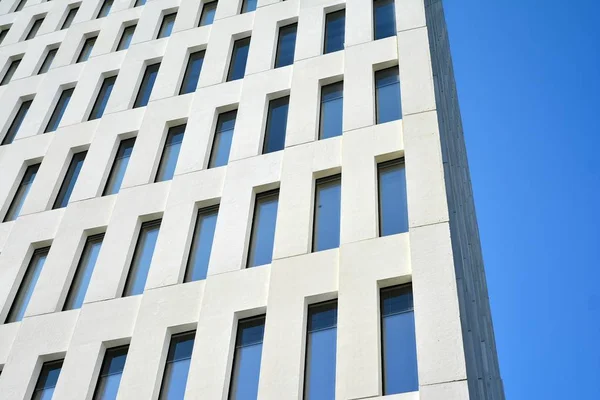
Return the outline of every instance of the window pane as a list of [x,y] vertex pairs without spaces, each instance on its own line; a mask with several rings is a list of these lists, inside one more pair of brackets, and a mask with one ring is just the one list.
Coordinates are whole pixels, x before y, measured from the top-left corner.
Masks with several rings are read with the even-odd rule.
[[161,220],[147,222],[142,224],[139,235],[135,251],[128,276],[124,291],[123,296],[128,296],[137,295],[143,293],[153,255],[160,227]]
[[274,239],[277,215],[279,190],[276,190],[256,195],[253,223],[249,249],[248,268],[271,263],[272,259]]
[[218,206],[215,206],[199,210],[196,222],[193,241],[191,247],[186,271],[185,282],[188,282],[205,279],[207,275],[208,268],[218,214]]
[[381,298],[383,354],[384,395],[416,391],[418,390],[417,360],[412,288],[408,285],[381,290]]
[[66,109],[71,99],[74,88],[73,88],[63,90],[46,128],[44,132],[51,132],[55,131],[58,127]]
[[243,0],[242,9],[241,8],[241,13],[245,13],[255,11],[257,6],[257,0]]
[[6,321],[7,323],[20,321],[22,320],[38,279],[42,270],[50,248],[48,247],[35,250],[26,271],[12,305]]
[[280,28],[279,30],[279,34],[276,58],[275,64],[275,68],[281,67],[293,64],[294,59],[295,49],[297,30],[297,23]]
[[180,94],[184,94],[194,92],[196,89],[201,71],[204,59],[205,51],[198,51],[190,54],[180,92]]
[[395,5],[394,0],[374,0],[373,8],[374,22],[374,34],[375,40],[396,35],[395,12]]
[[320,128],[320,139],[326,139],[328,138],[342,135],[343,117],[343,82],[339,82],[322,87],[321,92],[321,105]]
[[44,20],[43,16],[42,18],[36,19],[33,24],[30,30],[25,39],[25,40],[29,40],[35,37]]
[[146,0],[136,0],[135,7],[141,6],[146,4]]
[[315,305],[309,307],[308,312],[308,323],[305,372],[304,395],[304,400],[330,400],[335,399],[336,351],[337,319],[337,301],[334,301]]
[[16,136],[19,130],[22,123],[26,116],[31,105],[33,100],[28,100],[22,102],[17,113],[6,134],[2,142],[2,145],[6,145],[12,143]]
[[89,237],[87,240],[80,259],[79,264],[75,273],[67,299],[65,303],[64,310],[79,309],[83,304],[84,300],[91,278],[102,244],[104,234],[100,234]]
[[113,0],[105,0],[98,14],[97,18],[102,18],[107,16],[108,15],[113,4]]
[[261,316],[239,321],[238,325],[231,383],[229,394],[229,400],[257,400],[258,386],[260,371],[263,339],[264,335],[265,316]]
[[8,32],[10,28],[2,28],[4,29],[0,29],[0,44],[1,44],[8,33]]
[[88,151],[84,151],[73,155],[71,162],[66,174],[55,202],[53,208],[54,209],[66,207],[68,203],[73,190],[84,162],[87,152]]
[[209,168],[217,167],[227,165],[234,131],[237,110],[227,112],[219,115],[216,129],[211,157],[209,164]]
[[403,160],[393,160],[393,161],[381,164],[378,167],[379,196],[380,230],[380,235],[383,236],[399,233],[408,232],[408,223],[407,200],[406,185],[405,168]]
[[232,55],[231,63],[229,69],[227,81],[231,81],[243,78],[244,77],[248,54],[250,42],[250,37],[246,38],[235,41],[233,50]]
[[129,346],[122,346],[117,348],[107,349],[105,354],[96,389],[93,399],[96,400],[116,400],[118,391],[126,360]]
[[269,101],[269,107],[267,121],[265,142],[263,148],[263,154],[281,150],[283,150],[285,146],[286,133],[289,102],[289,96]]
[[102,117],[104,111],[109,99],[117,77],[113,76],[104,79],[103,83],[89,118],[89,120],[93,120]]
[[53,61],[58,50],[58,49],[55,48],[48,51],[48,52],[38,72],[38,74],[42,74],[47,72],[50,68]]
[[345,33],[345,10],[341,10],[326,15],[325,35],[324,54],[330,53],[344,49]]
[[208,3],[204,4],[202,11],[202,14],[200,20],[199,26],[204,26],[212,24],[214,20],[215,12],[216,14],[217,1],[215,1]]
[[79,9],[79,7],[75,7],[70,9],[61,28],[62,31],[62,29],[66,29],[70,27]]
[[170,13],[172,14],[165,15],[162,22],[157,38],[162,38],[169,37],[171,34],[174,24],[177,13]]
[[0,86],[5,85],[10,82],[19,65],[21,61],[21,59],[17,59],[12,61],[6,72],[1,82],[0,81]]
[[339,247],[340,235],[340,215],[341,193],[341,175],[335,175],[337,176],[321,179],[316,182],[316,192],[313,245],[313,251],[320,251]]
[[191,357],[194,345],[195,331],[172,336],[164,372],[162,385],[159,400],[183,400],[187,381]]
[[15,9],[15,12],[21,11],[26,3],[28,1],[26,0],[20,0]]
[[5,217],[4,222],[15,220],[19,215],[21,209],[27,197],[29,191],[35,179],[38,170],[41,164],[36,164],[28,167],[19,186],[7,213]]
[[160,63],[158,63],[147,66],[139,89],[137,97],[134,104],[134,108],[142,107],[146,106],[148,102],[160,67]]
[[32,398],[32,400],[49,400],[51,399],[61,371],[63,360],[48,362],[43,364]]
[[383,123],[403,118],[402,117],[400,87],[398,72],[398,67],[394,67],[376,72],[375,76],[376,86],[377,124]]
[[109,195],[118,193],[120,189],[133,149],[136,138],[132,138],[121,141],[107,182],[105,190],[103,195]]
[[136,28],[136,25],[132,25],[125,28],[124,27],[123,33],[117,48],[117,51],[128,49],[130,45],[132,38]]
[[186,124],[181,125],[170,128],[167,136],[162,155],[155,182],[158,182],[172,179],[175,171],[178,158],[186,127]]
[[95,44],[96,38],[97,37],[90,37],[85,41],[80,54],[78,58],[77,63],[84,62],[88,60],[91,53]]

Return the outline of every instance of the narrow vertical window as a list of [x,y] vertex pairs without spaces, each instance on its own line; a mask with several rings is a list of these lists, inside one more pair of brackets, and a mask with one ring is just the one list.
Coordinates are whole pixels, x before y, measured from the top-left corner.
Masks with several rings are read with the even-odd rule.
[[44,20],[44,16],[35,20],[25,39],[25,40],[29,40],[35,37]]
[[100,9],[96,18],[101,18],[106,17],[109,13],[113,4],[113,0],[104,0],[104,1]]
[[174,127],[171,127],[168,132],[159,166],[156,177],[155,182],[159,182],[169,180],[173,178],[175,171],[177,162],[185,132],[186,124],[182,124]]
[[142,224],[137,242],[136,248],[130,268],[123,295],[123,297],[137,295],[143,293],[147,278],[156,243],[160,228],[161,220],[154,220]]
[[162,383],[159,400],[183,400],[188,377],[189,370],[196,332],[192,331],[172,336],[167,357]]
[[234,43],[231,61],[230,63],[227,81],[231,81],[244,78],[247,60],[250,43],[250,37],[242,39],[238,40],[237,39]]
[[28,167],[27,168],[19,186],[15,195],[10,205],[7,213],[4,219],[4,222],[12,221],[16,219],[19,215],[22,207],[26,199],[41,164],[35,164]]
[[297,23],[296,23],[279,28],[279,32],[275,63],[275,68],[277,68],[293,64],[294,59],[297,30]]
[[189,54],[189,57],[180,92],[180,95],[190,93],[195,91],[197,86],[202,67],[204,61],[205,51],[200,51]]
[[74,88],[73,88],[63,90],[49,121],[47,126],[44,132],[51,132],[55,131],[58,127],[73,94]]
[[111,170],[103,195],[110,195],[118,193],[121,187],[124,176],[135,144],[135,138],[132,138],[121,141],[114,160]]
[[163,18],[160,29],[158,34],[157,39],[162,38],[168,37],[171,35],[177,13],[170,13],[172,14],[165,15]]
[[277,216],[279,189],[256,195],[254,213],[249,250],[249,254],[247,267],[249,268],[271,263],[272,259],[275,232]]
[[218,213],[218,206],[214,206],[198,210],[193,240],[191,247],[184,281],[188,282],[206,279],[215,230]]
[[95,42],[97,38],[95,35],[94,37],[90,37],[86,39],[82,47],[81,51],[77,60],[77,63],[84,62],[88,60],[91,54],[95,44]]
[[378,171],[379,199],[379,230],[380,236],[390,235],[400,233],[408,232],[408,219],[407,204],[406,181],[404,160],[400,159],[378,164]]
[[330,13],[326,15],[325,28],[324,53],[325,54],[345,49],[344,48],[345,36],[345,10],[344,9]]
[[20,0],[17,5],[14,11],[15,12],[21,11],[24,7],[25,3],[26,5],[27,0]]
[[41,248],[34,251],[26,271],[13,302],[6,321],[8,323],[20,321],[22,320],[25,314],[26,310],[47,257],[50,247]]
[[120,383],[127,357],[129,345],[107,349],[105,353],[98,381],[94,395],[93,400],[116,400]]
[[415,328],[413,305],[412,285],[402,285],[381,290],[380,299],[382,343],[383,377],[383,395],[418,391],[418,380]]
[[134,108],[143,107],[147,105],[160,67],[161,63],[155,63],[146,67],[142,81],[134,104]]
[[88,120],[92,120],[96,119],[101,118],[103,114],[109,99],[117,77],[113,76],[104,79],[96,100],[93,107]]
[[340,217],[341,195],[341,174],[329,177],[320,179],[316,181],[315,208],[314,223],[313,246],[313,251],[320,251],[339,247],[340,239]]
[[79,7],[74,7],[70,9],[69,10],[61,28],[61,30],[68,29],[71,25],[72,24],[79,9]]
[[73,190],[86,157],[87,151],[81,152],[73,155],[68,169],[53,207],[53,209],[66,207],[68,203]]
[[242,0],[242,4],[241,11],[242,14],[245,13],[251,12],[256,10],[257,6],[257,0]]
[[146,4],[146,0],[136,0],[135,7],[137,7],[142,6]]
[[306,352],[304,386],[304,400],[335,399],[336,356],[337,334],[337,300],[336,300],[309,306],[308,311]]
[[91,278],[103,241],[104,233],[88,237],[84,248],[65,303],[64,310],[78,309],[82,307],[84,300]]
[[289,102],[289,95],[278,99],[272,100],[269,103],[265,137],[265,141],[263,147],[263,154],[283,150],[285,146],[286,133]]
[[131,43],[132,38],[136,29],[136,25],[130,25],[132,26],[125,27],[122,34],[121,38],[117,47],[117,51],[125,50],[128,49]]
[[216,129],[213,141],[213,145],[209,164],[209,168],[212,168],[227,165],[234,131],[236,118],[237,114],[237,110],[233,110],[219,115]]
[[394,0],[374,0],[373,5],[374,31],[374,38],[376,40],[396,35],[395,6]]
[[375,72],[377,121],[378,124],[400,119],[402,118],[401,99],[399,75],[397,66]]
[[32,400],[50,400],[52,397],[61,372],[62,364],[63,366],[63,360],[59,360],[57,361],[47,362],[43,364],[40,374],[33,393]]
[[258,393],[258,387],[260,372],[263,342],[265,323],[265,315],[261,316],[240,320],[238,324],[232,374],[228,400],[256,400]]
[[16,136],[26,116],[31,105],[33,100],[27,100],[22,102],[17,113],[6,134],[1,144],[2,145],[6,145],[12,143]]
[[8,84],[11,80],[19,65],[21,61],[20,57],[19,59],[16,59],[12,60],[9,66],[0,83],[0,86]]
[[38,71],[38,75],[46,73],[50,68],[58,50],[57,48],[53,48],[55,49],[50,49],[47,53],[45,58],[43,62]]
[[205,26],[210,25],[213,23],[215,15],[218,2],[217,1],[213,1],[204,4],[202,10],[199,26]]
[[343,127],[343,82],[339,82],[321,87],[320,125],[319,130],[319,139],[325,139],[342,135]]
[[3,41],[7,35],[9,31],[10,27],[4,27],[0,28],[0,43],[1,45]]

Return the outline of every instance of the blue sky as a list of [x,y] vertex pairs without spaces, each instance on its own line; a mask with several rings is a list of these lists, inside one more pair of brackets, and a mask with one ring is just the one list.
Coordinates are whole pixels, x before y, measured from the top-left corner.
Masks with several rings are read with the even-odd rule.
[[445,0],[445,5],[483,248],[500,362],[507,399],[600,399],[600,186],[600,24],[597,19],[600,2],[589,0],[560,1],[556,0]]

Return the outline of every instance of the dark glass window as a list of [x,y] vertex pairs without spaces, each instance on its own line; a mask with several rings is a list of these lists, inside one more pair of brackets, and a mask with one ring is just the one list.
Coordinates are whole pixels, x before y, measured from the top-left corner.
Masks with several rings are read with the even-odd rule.
[[52,132],[57,129],[69,103],[73,93],[74,89],[72,88],[63,90],[46,128],[44,132]]
[[64,310],[69,310],[81,308],[83,304],[84,300],[91,278],[102,244],[104,233],[88,237],[84,248],[65,303]]
[[319,130],[319,139],[325,139],[342,135],[343,125],[343,81],[321,87],[320,125]]
[[171,35],[177,13],[170,13],[172,14],[165,15],[161,24],[157,38],[163,38],[168,37]]
[[49,50],[43,62],[38,71],[38,74],[42,74],[47,72],[50,68],[58,50],[59,49],[55,48]]
[[135,137],[130,139],[122,140],[117,151],[113,164],[103,195],[109,195],[118,193],[121,187],[122,183],[135,143]]
[[218,206],[214,206],[198,210],[193,239],[188,260],[185,278],[185,282],[201,280],[206,278],[214,236],[218,214]]
[[135,7],[141,6],[146,4],[146,0],[136,0]]
[[53,208],[54,209],[66,207],[68,203],[73,190],[86,157],[87,151],[84,151],[79,153],[74,154],[72,158],[68,169],[62,184],[55,202]]
[[265,137],[265,141],[263,147],[263,154],[283,150],[285,146],[286,131],[289,103],[289,96],[269,101],[269,105]]
[[102,18],[107,16],[108,15],[113,4],[113,0],[105,0],[103,4],[98,13],[97,18]]
[[257,400],[263,342],[265,322],[265,315],[238,321],[236,344],[231,381],[228,400]]
[[120,383],[127,357],[129,346],[125,345],[120,347],[112,348],[106,350],[100,373],[93,400],[116,400]]
[[304,385],[304,400],[314,400],[335,399],[336,355],[337,333],[337,300],[327,302],[309,306],[308,311],[308,319],[305,368]]
[[52,398],[61,370],[63,364],[63,360],[59,360],[57,361],[47,362],[43,364],[32,398],[32,400],[49,400]]
[[404,285],[381,290],[381,302],[380,306],[381,312],[382,351],[383,367],[383,395],[418,391],[418,381],[416,344],[412,289],[411,285]]
[[17,6],[14,11],[15,12],[21,11],[26,3],[28,1],[26,0],[20,0],[17,5]]
[[33,24],[25,39],[25,40],[29,40],[35,37],[44,20],[44,16],[40,18],[36,19]]
[[408,219],[407,204],[406,181],[404,160],[400,159],[378,164],[378,171],[379,195],[379,226],[380,236],[392,235],[392,234],[408,232]]
[[254,213],[249,250],[248,264],[248,268],[271,263],[272,259],[275,232],[277,216],[279,189],[256,195]]
[[325,28],[324,54],[330,53],[344,49],[345,35],[345,10],[343,9],[326,15]]
[[106,77],[103,82],[94,105],[90,114],[89,120],[101,118],[103,114],[109,99],[117,77],[118,76]]
[[11,80],[21,61],[20,57],[19,59],[13,59],[0,83],[0,86],[8,84]]
[[297,30],[297,23],[296,23],[279,28],[279,32],[276,56],[275,64],[275,68],[277,68],[293,64],[294,59],[295,49]]
[[10,27],[2,27],[0,30],[0,44],[2,43],[9,31]]
[[244,78],[247,60],[250,43],[250,37],[234,41],[234,44],[231,61],[228,74],[227,81],[231,81]]
[[146,67],[142,81],[134,104],[134,108],[143,107],[147,105],[150,98],[151,93],[159,71],[161,63],[155,63]]
[[69,28],[74,20],[77,13],[79,9],[79,7],[74,7],[70,9],[69,9],[68,13],[63,24],[61,28],[61,30]]
[[6,134],[1,144],[2,145],[6,145],[12,143],[18,132],[22,123],[26,116],[31,105],[33,100],[27,100],[22,102],[17,113]]
[[41,272],[47,257],[50,247],[46,247],[34,251],[24,276],[22,280],[12,305],[6,321],[8,323],[21,321],[23,318]]
[[313,251],[320,251],[339,247],[340,239],[340,217],[341,195],[341,174],[329,177],[320,179],[316,181],[314,228],[313,243]]
[[395,0],[374,0],[373,5],[374,27],[374,36],[375,40],[397,35],[396,34],[395,7]]
[[204,4],[199,24],[199,26],[203,26],[210,25],[213,23],[215,15],[218,2],[216,1],[211,1],[213,2],[206,3]]
[[230,151],[235,125],[237,110],[233,110],[219,115],[209,163],[209,168],[212,168],[227,165],[229,157]]
[[155,181],[158,182],[169,180],[173,178],[175,171],[177,162],[185,132],[186,124],[182,124],[174,127],[171,127],[168,132],[159,166]]
[[41,164],[33,164],[35,165],[28,166],[12,201],[10,205],[7,213],[4,219],[4,222],[12,221],[16,219],[19,215],[22,207],[26,199],[30,189],[35,179],[38,170]]
[[142,223],[135,251],[129,272],[123,295],[123,297],[137,295],[143,293],[154,251],[158,235],[160,229],[161,219]]
[[398,66],[375,72],[376,94],[377,122],[378,124],[400,119],[402,118],[400,84],[398,70]]
[[184,94],[194,92],[196,89],[201,71],[205,55],[205,51],[199,51],[190,54],[189,57],[181,88],[180,90],[180,94]]
[[255,11],[257,7],[257,0],[243,0],[242,5],[241,11],[242,15],[244,13]]
[[160,400],[183,400],[185,391],[196,332],[193,331],[172,336],[167,357],[159,399]]
[[86,39],[83,45],[79,56],[77,60],[77,63],[84,62],[88,60],[90,56],[96,41],[97,37],[95,36]]
[[132,38],[136,29],[136,25],[132,25],[124,28],[121,38],[117,47],[117,51],[119,51],[124,50],[129,48]]

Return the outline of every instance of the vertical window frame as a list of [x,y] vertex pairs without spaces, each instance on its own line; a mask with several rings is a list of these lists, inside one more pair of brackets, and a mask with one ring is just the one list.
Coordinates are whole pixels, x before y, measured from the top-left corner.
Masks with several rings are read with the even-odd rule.
[[[238,349],[251,346],[260,343],[261,345],[261,357],[258,374],[260,377],[260,369],[262,362],[262,353],[264,341],[264,332],[266,325],[266,314],[255,316],[238,320],[237,324],[235,345],[234,350],[234,354],[232,358],[232,363],[228,393],[228,400],[237,400],[237,393],[235,385],[238,381],[238,378],[243,371],[238,370],[236,367],[236,362],[240,355],[238,355]],[[253,324],[257,324],[256,326],[262,325],[262,336],[260,342],[257,341],[252,343],[241,343],[244,329],[249,327],[252,328]],[[256,390],[258,394],[259,381],[257,379],[256,386]]]
[[[374,72],[375,103],[375,116],[377,125],[385,123],[404,119],[403,118],[402,101],[402,96],[400,84],[399,68],[397,64],[396,66],[394,66],[378,70]],[[398,109],[399,117],[395,119],[382,120],[380,116],[380,106],[381,100],[379,99],[380,95],[379,89],[394,85],[398,85]],[[379,80],[378,77],[391,71],[396,73],[394,74],[397,78],[397,82],[388,84],[381,86],[378,83]]]
[[[161,158],[159,162],[154,182],[161,182],[171,180],[173,179],[175,173],[179,155],[181,151],[182,143],[184,139],[187,126],[187,122],[169,127],[167,133],[163,147],[163,150],[161,154]],[[169,152],[173,146],[178,145],[178,148],[174,154],[175,164],[173,167],[172,171],[167,170],[167,164],[164,164],[168,161],[166,157],[173,156]],[[178,142],[168,142],[180,134],[181,140]]]
[[[128,164],[131,158],[132,153],[135,146],[136,136],[131,138],[123,139],[120,142],[112,162],[111,169],[106,182],[103,192],[103,196],[105,196],[119,193],[120,189],[121,189],[123,180],[127,170]],[[120,153],[125,152],[125,147],[131,143],[131,154],[127,158],[126,164],[124,168],[123,177],[119,177],[116,175],[117,171],[117,163],[126,157],[119,157]],[[113,193],[109,193],[109,189],[112,189],[112,185],[113,181],[119,181],[118,186]]]
[[[186,67],[179,92],[179,95],[182,95],[195,92],[197,88],[205,57],[206,50],[204,48],[203,50],[193,51],[189,52],[187,59]],[[200,64],[198,76],[192,75],[192,71],[191,69],[193,62],[199,62]],[[193,90],[188,90],[192,86],[193,86]],[[194,82],[195,80],[195,84],[190,84],[190,82]]]
[[237,120],[237,115],[238,109],[228,111],[219,113],[217,118],[217,122],[214,133],[212,142],[211,151],[209,158],[208,168],[216,168],[228,165],[231,152],[231,143],[229,145],[228,155],[227,158],[227,162],[223,164],[217,165],[217,161],[218,151],[222,145],[222,141],[219,136],[224,132],[228,132],[229,130],[220,129],[221,123],[221,119],[229,118],[230,115],[233,115],[233,126],[231,136],[232,136],[231,141],[233,143],[233,137],[235,134],[235,127]]
[[[164,364],[163,369],[163,373],[159,393],[158,400],[166,400],[166,397],[163,396],[166,386],[168,378],[167,371],[169,364],[173,364],[175,361],[191,359],[193,353],[193,349],[195,345],[196,330],[191,330],[193,331],[188,331],[171,335],[169,343],[169,347],[167,351],[167,357]],[[175,352],[174,344],[180,343],[184,341],[189,340],[190,337],[193,342],[191,351],[189,357],[181,358],[177,360],[171,360],[169,359]],[[189,378],[189,367],[186,376],[186,380],[184,390],[185,392]]]
[[14,75],[18,69],[22,60],[23,55],[21,55],[13,58],[9,58],[10,63],[7,68],[0,82],[0,86],[3,86],[11,82]]
[[[212,25],[214,22],[214,17],[215,17],[218,4],[218,0],[213,0],[215,1],[208,1],[203,4],[201,13],[200,18],[198,23],[198,27],[207,26]],[[207,24],[204,17],[208,18],[207,16],[211,11],[212,13],[212,19]]]
[[137,23],[134,23],[123,27],[123,32],[122,30],[121,36],[117,45],[116,49],[117,53],[119,51],[126,50],[130,47],[132,39],[135,33],[137,27]]
[[133,105],[133,109],[147,106],[150,100],[154,85],[158,76],[160,70],[161,62],[154,62],[156,63],[147,64],[144,70],[144,73]]
[[[63,307],[63,311],[79,309],[83,306],[85,298],[97,260],[97,256],[92,265],[89,262],[89,255],[93,250],[94,245],[98,245],[98,254],[101,250],[105,234],[103,231],[102,233],[87,236],[86,240],[79,258],[78,264],[70,284],[68,292]],[[86,273],[89,268],[89,276],[86,283]],[[78,298],[81,293],[83,296],[79,304]]]
[[[346,8],[341,8],[343,9],[329,11],[325,15],[323,46],[323,55],[333,53],[339,51],[343,51],[345,48],[345,40]],[[339,19],[343,19],[343,31],[341,47],[336,47],[328,51],[328,46],[329,42],[333,37],[329,39],[329,29],[331,29],[330,23],[337,21]]]
[[151,264],[156,247],[156,243],[154,243],[152,250],[152,255],[149,261],[142,291],[139,293],[134,292],[136,278],[139,271],[139,267],[136,262],[137,258],[142,250],[140,246],[142,243],[142,236],[145,232],[146,229],[157,228],[157,241],[162,222],[162,218],[158,218],[150,221],[143,222],[139,228],[134,251],[132,259],[131,259],[127,273],[127,278],[123,290],[122,297],[128,297],[143,294],[147,280],[148,275],[150,271]]
[[[320,89],[319,121],[319,125],[318,140],[323,140],[344,135],[343,134],[343,112],[344,90],[344,81],[340,80],[326,85],[322,85]],[[331,102],[338,100],[341,99],[341,114],[342,118],[339,134],[335,131],[333,134],[327,133],[324,125],[325,119],[325,104]],[[334,90],[340,85],[341,96],[328,100],[324,101],[325,92],[330,90]]]
[[78,56],[76,63],[79,63],[88,61],[92,53],[98,36],[96,35],[91,35],[93,36],[85,37],[85,41],[84,41]]
[[[295,49],[296,45],[297,35],[298,22],[294,22],[289,24],[279,27],[278,32],[278,36],[276,50],[276,55],[275,59],[274,68],[280,68],[294,64],[295,54]],[[280,63],[282,52],[283,47],[282,46],[282,36],[286,34],[288,30],[291,31],[293,27],[294,35],[294,41],[293,48],[291,52],[292,54],[292,58],[291,62],[284,64],[279,65]]]
[[8,145],[14,142],[23,123],[33,102],[33,98],[26,100],[21,99],[17,112],[14,117],[1,142],[0,141],[0,146]]
[[43,133],[53,132],[57,130],[69,104],[73,94],[75,87],[63,89],[55,106],[50,118],[47,123]]
[[[80,172],[84,165],[87,153],[87,149],[76,153],[72,154],[69,166],[64,176],[59,190],[53,205],[52,209],[58,209],[66,207],[69,204],[72,193],[77,183]],[[81,165],[77,171],[77,163],[81,162]],[[69,187],[72,181],[72,186],[70,189]]]
[[[243,79],[245,76],[249,54],[251,40],[251,36],[246,36],[248,37],[241,38],[234,41],[230,58],[229,66],[227,76],[227,82]],[[236,72],[238,62],[241,62],[243,64],[243,68],[242,75],[238,76]],[[238,55],[246,46],[247,47],[246,56],[242,62]],[[242,69],[240,64],[240,70]]]
[[[45,392],[45,389],[55,389],[61,374],[63,365],[64,359],[59,359],[61,360],[57,360],[46,362],[44,362],[42,366],[32,395],[32,399],[37,399],[37,393],[41,392]],[[58,375],[56,379],[56,383],[54,383],[54,386],[48,387],[39,387],[43,384],[42,380],[45,374],[49,374],[48,370],[52,368],[59,370]],[[45,398],[46,396],[40,397]]]
[[119,385],[123,374],[124,368],[127,362],[128,353],[130,345],[128,344],[125,345],[108,348],[105,351],[100,371],[96,380],[94,390],[94,394],[92,398],[95,400],[99,400],[103,399],[101,396],[104,394],[99,391],[102,389],[103,378],[116,375],[116,373],[109,373],[110,363],[114,358],[125,355],[125,360],[123,366],[123,370],[120,371],[121,378],[119,380]]
[[201,222],[203,218],[214,215],[215,220],[215,227],[218,220],[219,207],[221,206],[217,203],[216,205],[204,207],[197,210],[192,239],[191,241],[186,263],[186,269],[184,275],[184,283],[207,279],[208,273],[208,268],[210,264],[210,257],[212,253],[212,247],[214,243],[214,236],[216,229],[212,233],[211,244],[206,265],[206,271],[204,271],[203,277],[198,279],[194,279],[194,275],[195,269],[192,263],[195,256],[194,248],[200,238]]
[[[177,15],[177,11],[166,13],[163,16],[156,39],[166,38],[171,36],[173,30]],[[171,20],[172,17],[172,22]]]
[[[383,171],[400,165],[404,170],[404,175],[406,172],[406,166],[404,157],[398,158],[383,162],[377,164],[377,178],[378,220],[378,236],[382,237],[395,234],[403,233],[407,233],[409,230],[408,207],[406,209],[406,215],[407,229],[399,232],[384,234],[382,230],[384,217],[383,213],[382,194],[382,186],[381,184]],[[405,174],[404,182],[404,193],[405,197],[404,201],[407,206],[406,176]]]
[[338,226],[338,232],[340,237],[338,237],[338,244],[334,247],[330,247],[322,249],[317,249],[317,227],[318,219],[317,214],[318,210],[319,188],[320,185],[325,185],[334,182],[339,182],[340,197],[340,201],[339,208],[340,219],[339,224],[341,224],[341,208],[342,174],[338,173],[332,175],[321,178],[315,180],[315,191],[313,200],[314,202],[312,236],[312,245],[311,252],[316,252],[329,250],[339,248],[341,236],[341,226]]
[[88,120],[89,121],[101,118],[104,114],[107,105],[109,100],[117,78],[117,75],[112,75],[104,77],[101,84],[93,106],[91,110],[89,115]]
[[[246,268],[252,268],[270,264],[272,261],[274,246],[275,234],[277,223],[279,200],[280,189],[278,188],[255,194],[253,213],[251,224],[250,237],[248,248],[248,252],[246,264]],[[256,264],[252,261],[257,250],[254,245],[258,243],[256,238],[257,234],[259,219],[257,218],[260,204],[264,201],[268,201],[272,199],[276,199],[277,207],[277,211],[275,211],[275,226],[273,230],[273,243],[271,246],[271,259],[268,263]]]
[[49,46],[49,47],[45,53],[45,56],[43,61],[38,70],[36,75],[47,73],[51,67],[54,59],[58,51],[58,47],[53,46]]
[[[20,214],[21,209],[34,182],[41,163],[36,163],[27,166],[15,193],[12,199],[8,209],[4,217],[3,222],[8,222],[16,220]],[[20,204],[16,210],[15,209],[20,202]]]
[[103,18],[108,16],[115,1],[111,0],[104,0],[97,14],[95,19],[98,19]]
[[[268,104],[267,119],[265,127],[265,132],[263,144],[262,149],[262,154],[267,154],[273,152],[280,151],[285,149],[285,142],[287,134],[287,124],[289,113],[289,106],[290,94],[285,96],[280,97],[273,99],[271,99]],[[277,107],[283,106],[284,104],[287,108],[286,113],[286,118],[285,125],[283,128],[283,146],[279,149],[268,151],[268,147],[269,141],[273,136],[271,131],[272,123],[272,117],[273,109]]]
[[74,20],[75,19],[80,7],[80,3],[77,3],[73,6],[68,8],[68,10],[64,20],[61,25],[61,26],[60,30],[69,29],[72,24]]

